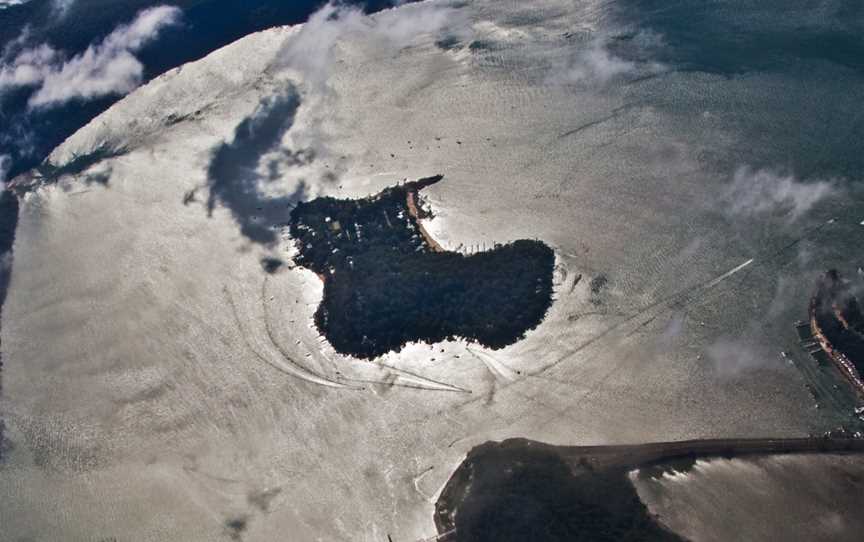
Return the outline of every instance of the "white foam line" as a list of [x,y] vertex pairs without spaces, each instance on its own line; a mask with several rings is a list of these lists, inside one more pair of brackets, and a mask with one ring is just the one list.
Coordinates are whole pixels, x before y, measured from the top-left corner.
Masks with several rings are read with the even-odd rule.
[[712,288],[724,280],[735,274],[743,269],[747,267],[754,262],[753,257],[742,264],[734,268],[715,279],[709,283],[704,287],[707,289]]
[[414,487],[416,492],[422,496],[426,500],[433,504],[435,503],[430,496],[425,494],[421,489],[419,485],[423,478],[427,475],[434,470],[434,466],[430,466],[417,476],[414,477],[413,482]]
[[284,373],[311,383],[327,387],[346,389],[346,388],[357,389],[328,379],[303,367],[282,355],[284,362],[266,357],[262,355],[258,352],[254,351],[261,359],[274,368]]
[[[277,344],[270,339],[271,344],[280,354],[281,360],[270,357],[263,354],[252,345],[249,339],[252,334],[246,335],[251,330],[247,330],[240,318],[228,287],[224,286],[223,291],[230,305],[237,326],[246,343],[247,347],[255,354],[257,358],[275,369],[283,373],[311,383],[328,387],[344,389],[356,389],[341,383],[330,380],[301,366],[289,358],[286,354],[282,353]],[[267,324],[267,316],[265,312],[265,327]]]
[[514,371],[502,363],[487,355],[476,352],[466,347],[466,350],[483,363],[492,374],[511,382],[517,380],[517,376]]
[[396,384],[406,386],[415,386],[424,389],[467,393],[471,393],[470,390],[458,387],[454,385],[437,381],[379,362],[378,365],[389,370],[394,375]]

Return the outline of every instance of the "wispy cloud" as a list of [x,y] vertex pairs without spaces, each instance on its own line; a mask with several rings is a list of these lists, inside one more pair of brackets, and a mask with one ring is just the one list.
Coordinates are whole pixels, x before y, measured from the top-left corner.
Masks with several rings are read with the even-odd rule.
[[795,266],[788,275],[781,274],[774,277],[775,283],[773,298],[768,302],[761,304],[762,309],[734,333],[726,333],[716,338],[705,350],[706,357],[718,375],[725,377],[738,377],[745,373],[757,370],[772,370],[783,366],[779,353],[780,345],[776,341],[776,326],[788,326],[806,310],[809,277],[813,274],[807,272],[805,261],[798,257]]
[[404,47],[410,44],[420,36],[440,33],[445,27],[450,31],[459,31],[464,22],[458,15],[457,11],[449,7],[431,3],[423,3],[412,5],[404,5],[401,9],[382,12],[375,19],[376,23],[373,29],[376,35],[393,47]]
[[717,374],[723,377],[734,378],[753,371],[777,369],[782,366],[777,345],[774,341],[770,332],[771,326],[781,322],[791,326],[792,316],[806,301],[806,296],[802,300],[800,277],[777,276],[774,297],[766,306],[766,310],[748,321],[742,328],[733,333],[726,333],[716,338],[705,350],[706,357]]
[[304,82],[313,86],[324,85],[328,79],[336,43],[345,34],[356,31],[362,31],[367,23],[364,14],[357,8],[336,5],[329,3],[313,14],[297,33],[291,36],[280,51],[280,60],[284,67],[299,72],[304,77]]
[[842,191],[836,182],[823,180],[808,182],[800,181],[792,175],[778,173],[768,169],[756,170],[747,167],[741,167],[735,173],[731,182],[723,193],[720,202],[724,213],[731,218],[756,218],[772,215],[784,216],[791,223],[802,216],[823,200],[840,195]]
[[572,54],[553,68],[549,78],[551,83],[564,84],[575,84],[589,86],[605,86],[624,77],[639,77],[660,72],[664,69],[663,65],[650,59],[650,51],[656,47],[660,37],[654,34],[640,33],[629,42],[627,54],[619,54],[610,47],[610,37],[606,35],[597,35],[574,46]]
[[634,71],[637,67],[636,63],[617,57],[610,52],[602,39],[594,39],[583,49],[571,58],[567,66],[555,75],[559,81],[567,83],[590,82],[604,84],[621,75]]
[[31,0],[0,0],[0,11],[1,11],[10,7],[25,4]]
[[10,156],[6,155],[0,155],[0,191],[5,190],[5,182],[7,179],[7,175],[11,166],[12,161]]
[[[396,54],[399,50],[413,45],[434,43],[443,31],[467,27],[467,18],[461,10],[437,3],[408,4],[368,16],[357,8],[331,2],[326,4],[298,29],[287,36],[278,53],[272,69],[291,81],[303,99],[303,107],[298,111],[296,123],[286,135],[283,145],[312,152],[319,157],[327,156],[326,135],[336,122],[330,102],[336,97],[336,85],[331,85],[331,78],[340,59],[362,53],[363,58],[376,58]],[[324,176],[337,175],[337,169],[328,169]]]
[[450,7],[426,3],[405,5],[397,9],[382,12],[373,17],[367,16],[357,7],[338,5],[330,2],[309,18],[299,31],[288,38],[279,55],[282,67],[302,74],[304,84],[314,87],[325,87],[333,65],[335,52],[341,40],[351,35],[361,35],[367,39],[367,44],[384,49],[397,50],[410,44],[421,36],[438,33],[445,25],[450,26],[455,25],[454,12]]
[[177,7],[159,6],[139,12],[130,24],[119,26],[101,42],[90,46],[84,52],[64,61],[65,54],[46,44],[22,49],[21,44],[26,38],[26,32],[5,51],[0,63],[0,92],[9,87],[36,87],[29,100],[30,108],[41,108],[56,106],[72,100],[88,100],[109,95],[125,94],[140,85],[143,75],[143,65],[133,54],[156,38],[163,29],[179,23],[182,12]]
[[776,356],[772,356],[770,351],[758,341],[744,337],[723,336],[706,348],[705,352],[708,359],[712,364],[717,373],[722,376],[731,377],[742,373],[761,369],[774,368],[778,366]]
[[52,0],[51,5],[52,9],[52,13],[54,17],[60,19],[64,18],[69,12],[72,7],[76,2],[76,0]]
[[6,87],[35,86],[43,82],[54,65],[58,63],[60,57],[57,51],[47,44],[43,44],[36,47],[21,51],[13,59],[6,59],[0,71],[0,90]]

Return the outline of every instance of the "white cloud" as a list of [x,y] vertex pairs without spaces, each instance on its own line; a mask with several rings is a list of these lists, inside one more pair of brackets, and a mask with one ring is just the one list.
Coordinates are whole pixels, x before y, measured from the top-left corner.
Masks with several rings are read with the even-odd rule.
[[[787,325],[797,317],[806,301],[806,291],[811,285],[807,284],[809,274],[800,268],[791,275],[777,275],[774,295],[770,302],[762,305],[767,308],[757,316],[749,320],[743,328],[733,334],[724,334],[711,343],[705,350],[706,357],[716,372],[722,377],[736,377],[748,371],[768,369],[776,369],[782,365],[782,359],[779,354],[778,344],[773,339],[772,329],[778,325]],[[807,285],[802,290],[802,283]]]
[[311,16],[298,32],[290,37],[280,52],[280,59],[285,67],[300,72],[304,78],[304,82],[313,86],[318,86],[325,83],[329,75],[329,68],[332,62],[333,49],[340,37],[349,32],[362,30],[366,24],[364,15],[358,8],[339,6],[329,3]]
[[0,54],[0,67],[9,63],[16,53],[21,51],[27,44],[31,36],[31,32],[30,25],[25,25],[16,38],[4,44],[2,51]]
[[310,17],[297,33],[288,38],[280,53],[280,61],[283,67],[301,73],[304,83],[313,87],[325,86],[334,60],[334,52],[340,40],[347,35],[358,33],[369,39],[367,43],[385,49],[396,50],[411,44],[421,35],[438,33],[446,25],[451,26],[457,23],[453,17],[454,9],[434,4],[410,4],[382,12],[373,17],[366,16],[359,8],[337,5],[330,2]]
[[7,272],[11,270],[12,266],[12,251],[7,251],[0,256],[0,271]]
[[636,63],[622,59],[611,54],[602,41],[598,39],[591,42],[587,48],[582,50],[574,57],[569,65],[559,76],[565,81],[574,83],[587,81],[605,84],[616,77],[636,70]]
[[739,375],[743,372],[777,367],[777,361],[764,346],[755,341],[740,337],[723,336],[706,348],[706,356],[720,376],[730,377]]
[[22,51],[14,59],[0,67],[0,90],[7,87],[33,86],[41,84],[59,60],[59,56],[56,50],[45,43],[36,47]]
[[685,328],[685,322],[684,315],[676,312],[670,319],[661,335],[655,341],[658,347],[669,348],[671,344],[675,342],[682,334]]
[[0,0],[0,11],[1,11],[10,7],[25,4],[31,0]]
[[[45,44],[23,50],[18,47],[6,48],[0,68],[0,91],[9,87],[37,87],[29,101],[31,107],[50,107],[76,99],[86,100],[109,95],[125,94],[140,85],[143,75],[143,66],[133,54],[149,42],[157,38],[162,28],[179,23],[182,12],[177,7],[157,6],[140,12],[132,23],[119,26],[101,42],[90,46],[83,52],[64,62],[62,54]],[[17,42],[26,39],[26,31]]]
[[665,68],[662,64],[644,59],[661,39],[655,34],[640,33],[630,46],[634,60],[625,59],[617,55],[609,49],[608,37],[602,35],[593,37],[576,50],[571,56],[554,67],[549,79],[552,84],[576,84],[594,86],[604,86],[623,77],[630,76],[650,75],[661,71]]
[[76,2],[76,0],[52,0],[52,11],[54,16],[61,19],[65,17],[68,13],[71,8]]
[[368,16],[357,8],[329,2],[309,18],[307,22],[287,36],[280,48],[272,67],[300,90],[303,104],[294,127],[287,133],[283,144],[296,149],[311,149],[320,156],[327,155],[326,136],[337,121],[328,103],[337,97],[330,83],[330,76],[336,69],[337,61],[356,56],[363,59],[383,57],[396,54],[400,50],[415,44],[433,43],[445,26],[448,33],[456,29],[467,27],[467,18],[462,11],[436,3],[424,3],[408,4]]
[[755,218],[776,214],[785,215],[788,221],[795,221],[824,199],[837,196],[842,192],[835,181],[823,181],[803,182],[790,175],[779,174],[770,170],[754,170],[748,167],[741,167],[735,173],[732,181],[722,195],[721,204],[726,215],[735,218]]
[[462,23],[455,18],[456,13],[453,9],[435,4],[424,3],[416,5],[407,5],[397,10],[392,10],[383,12],[377,16],[374,32],[395,47],[403,47],[408,45],[419,36],[426,34],[436,34],[446,27],[450,30],[456,30]]

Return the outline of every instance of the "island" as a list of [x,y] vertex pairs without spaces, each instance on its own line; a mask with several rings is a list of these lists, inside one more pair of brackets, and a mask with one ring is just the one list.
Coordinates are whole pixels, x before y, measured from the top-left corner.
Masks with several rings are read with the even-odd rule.
[[373,196],[355,200],[322,197],[298,204],[290,214],[290,232],[298,248],[294,263],[316,273],[324,283],[323,299],[314,315],[315,324],[337,352],[365,359],[372,359],[389,352],[397,352],[410,342],[432,343],[459,338],[495,349],[515,343],[543,320],[552,302],[552,282],[555,259],[553,250],[541,241],[519,240],[470,254],[445,250],[426,232],[420,221],[432,216],[419,194],[421,190],[442,180],[442,174],[390,187]]
[[832,269],[826,272],[819,280],[815,291],[811,299],[809,309],[810,326],[812,334],[821,348],[855,390],[859,397],[864,398],[864,382],[861,375],[864,370],[864,317],[857,299],[849,281],[843,279],[837,271]]

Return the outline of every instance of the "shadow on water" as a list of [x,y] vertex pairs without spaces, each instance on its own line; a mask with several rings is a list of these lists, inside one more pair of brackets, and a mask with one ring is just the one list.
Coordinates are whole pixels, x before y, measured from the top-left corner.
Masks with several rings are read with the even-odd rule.
[[[268,164],[269,173],[263,176],[257,172],[265,154],[278,150],[282,138],[292,126],[301,99],[293,87],[279,95],[262,100],[255,112],[238,125],[231,143],[223,143],[215,149],[208,170],[208,181],[210,193],[207,203],[208,214],[212,214],[217,202],[229,209],[244,235],[253,242],[271,245],[277,238],[271,226],[287,221],[288,210],[307,195],[306,185],[301,181],[292,193],[283,196],[273,197],[262,194],[260,183],[274,182],[279,176],[273,174],[273,168]],[[304,160],[292,154],[292,160]],[[314,157],[306,157],[306,162],[311,161]]]
[[[35,170],[45,183],[54,183],[61,177],[65,175],[77,176],[104,160],[117,157],[126,153],[126,149],[111,147],[107,145],[101,145],[91,152],[81,155],[77,155],[71,160],[62,166],[57,166],[46,160]],[[110,178],[109,174],[101,172],[86,175],[81,178],[86,184],[94,184],[107,185]]]
[[[66,17],[58,18],[52,1],[34,0],[0,10],[0,50],[27,29],[33,45],[47,43],[71,57],[84,51],[91,43],[100,41],[120,24],[130,22],[139,10],[168,3],[183,9],[182,24],[162,31],[158,40],[143,47],[135,56],[144,64],[144,82],[172,68],[197,59],[248,34],[276,26],[301,23],[325,3],[321,0],[181,0],[166,2],[159,0],[128,0],[112,2],[98,2],[98,9],[93,9],[93,2],[66,2],[70,7]],[[0,93],[0,154],[10,155],[13,160],[10,178],[37,166],[55,147],[118,100],[120,95],[112,95],[90,101],[77,100],[56,108],[33,110],[27,107],[27,101],[34,88],[28,88]],[[368,14],[393,6],[392,0],[344,0],[346,4],[359,5]]]

